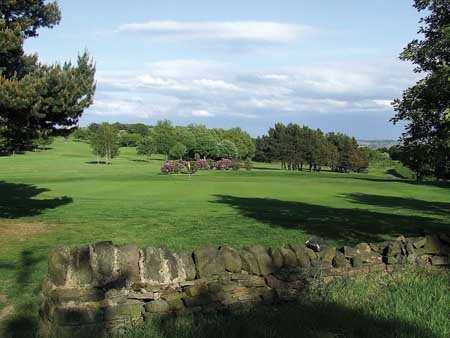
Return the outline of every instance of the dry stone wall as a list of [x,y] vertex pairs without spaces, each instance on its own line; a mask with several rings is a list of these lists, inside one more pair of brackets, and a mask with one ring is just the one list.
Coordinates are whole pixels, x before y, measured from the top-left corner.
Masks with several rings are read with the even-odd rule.
[[256,245],[237,250],[227,246],[217,247],[209,246],[197,249],[192,252],[173,252],[163,247],[148,247],[141,250],[135,245],[113,245],[110,241],[74,248],[60,247],[49,253],[48,275],[43,284],[40,312],[40,334],[44,337],[98,337],[116,332],[127,326],[142,324],[153,316],[219,312],[227,312],[247,304],[272,304],[296,300],[311,279],[327,282],[335,278],[378,272],[390,272],[397,266],[406,264],[432,267],[448,267],[450,254],[450,236],[442,234],[411,238],[399,237],[395,240],[382,243],[361,243],[355,246],[345,246],[341,248],[326,246],[318,239],[312,239],[301,245],[290,244],[277,249]]

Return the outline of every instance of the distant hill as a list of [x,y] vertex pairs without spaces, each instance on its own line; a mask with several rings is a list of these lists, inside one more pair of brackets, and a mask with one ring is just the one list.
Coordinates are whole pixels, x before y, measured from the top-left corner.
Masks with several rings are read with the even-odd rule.
[[382,148],[384,147],[388,148],[390,147],[398,144],[398,141],[394,140],[357,140],[357,141],[359,145],[368,147],[374,149]]

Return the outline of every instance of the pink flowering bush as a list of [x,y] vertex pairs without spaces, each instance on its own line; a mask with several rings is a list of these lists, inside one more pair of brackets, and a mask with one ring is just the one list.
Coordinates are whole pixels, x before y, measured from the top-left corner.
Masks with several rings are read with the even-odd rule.
[[213,165],[215,170],[228,170],[232,169],[233,165],[233,161],[229,159],[223,159],[216,161]]
[[169,160],[164,163],[161,168],[161,172],[165,174],[176,174],[180,173],[185,174],[191,174],[196,172],[197,171],[197,167],[195,162],[191,162],[182,160]]
[[198,170],[209,170],[211,168],[210,163],[210,161],[206,159],[199,159],[195,161],[196,166]]

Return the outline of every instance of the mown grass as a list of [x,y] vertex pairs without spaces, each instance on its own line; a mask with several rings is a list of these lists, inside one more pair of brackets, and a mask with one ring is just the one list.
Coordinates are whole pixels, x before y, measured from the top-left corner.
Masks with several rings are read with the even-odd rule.
[[425,271],[405,271],[388,276],[380,274],[362,278],[339,280],[325,287],[318,285],[310,288],[301,299],[294,303],[271,307],[256,305],[236,313],[225,315],[180,318],[172,320],[155,320],[144,327],[132,329],[117,337],[126,338],[149,337],[147,338],[192,337],[313,337],[319,338],[332,337],[403,337],[407,338],[446,337],[450,336],[450,325],[448,321],[450,313],[450,289],[448,283],[449,274],[430,273]]
[[431,185],[415,185],[412,181],[395,178],[384,169],[375,168],[368,174],[351,174],[295,172],[281,171],[277,165],[255,164],[255,170],[234,172],[201,172],[193,176],[166,176],[158,173],[163,159],[157,155],[148,161],[138,157],[133,149],[123,149],[120,157],[110,166],[94,164],[87,144],[58,139],[51,150],[0,158],[0,294],[6,294],[10,303],[29,320],[28,326],[34,326],[40,282],[45,274],[48,251],[60,244],[76,245],[103,240],[111,240],[117,243],[135,243],[141,246],[162,244],[174,249],[188,249],[205,244],[226,244],[238,247],[250,244],[280,245],[287,242],[303,242],[309,235],[318,235],[335,244],[383,240],[400,234],[411,235],[427,231],[450,231],[450,196],[448,187]]

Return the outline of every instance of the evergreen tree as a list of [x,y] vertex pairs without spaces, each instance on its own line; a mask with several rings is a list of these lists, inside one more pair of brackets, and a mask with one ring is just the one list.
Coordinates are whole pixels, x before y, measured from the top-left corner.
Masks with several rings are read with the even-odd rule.
[[56,2],[46,4],[43,0],[23,0],[19,1],[5,0],[0,2],[0,121],[3,127],[1,131],[6,151],[23,150],[33,145],[33,140],[43,134],[48,135],[68,134],[72,127],[76,125],[85,108],[91,106],[95,88],[94,78],[95,68],[87,53],[80,55],[75,66],[70,61],[63,64],[47,65],[39,63],[37,55],[28,55],[24,53],[23,46],[25,39],[38,36],[37,30],[42,27],[51,28],[59,23],[61,15]]

